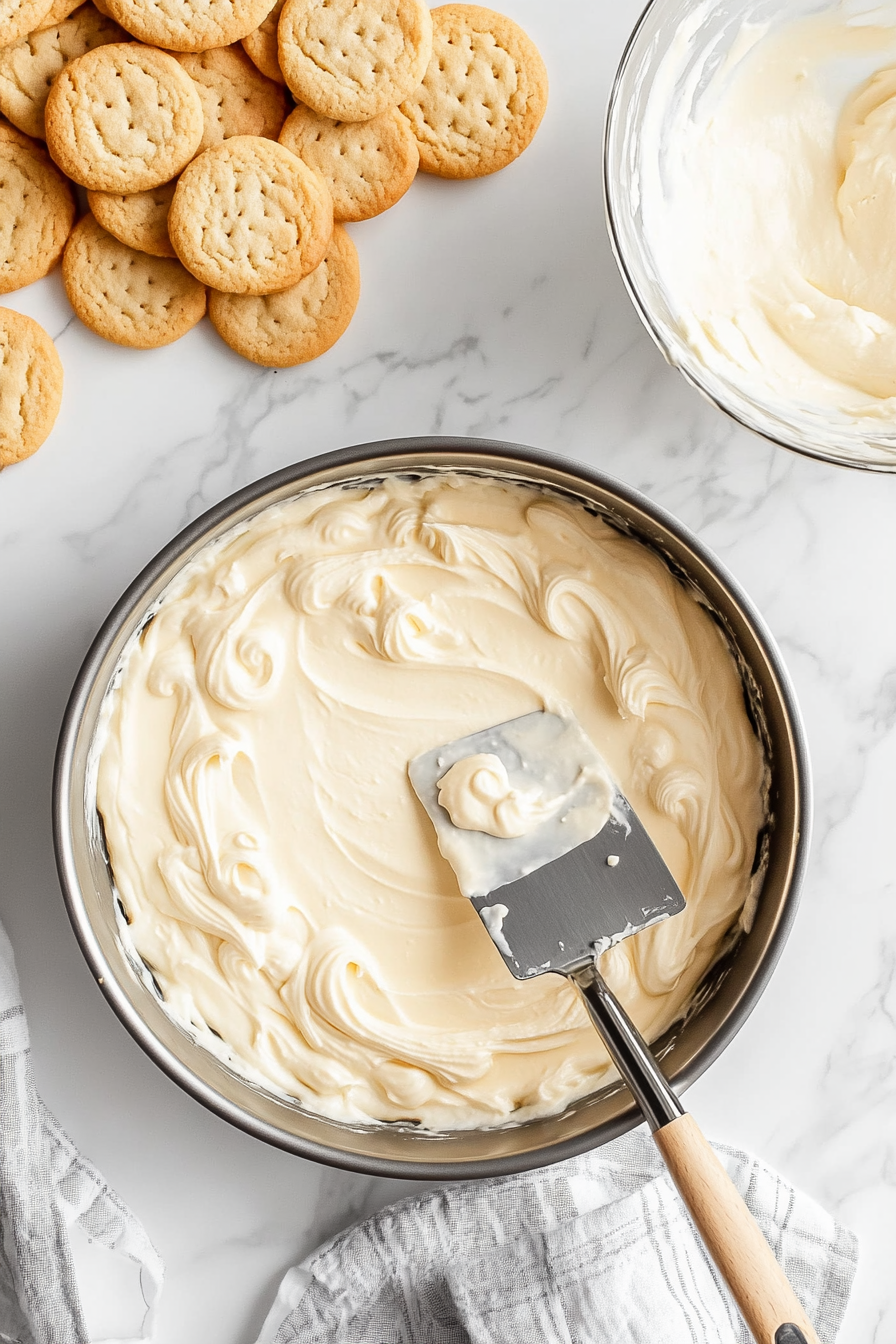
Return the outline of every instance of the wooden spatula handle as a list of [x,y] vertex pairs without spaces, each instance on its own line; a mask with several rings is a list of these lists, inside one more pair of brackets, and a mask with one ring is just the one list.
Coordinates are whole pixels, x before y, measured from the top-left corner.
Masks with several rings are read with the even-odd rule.
[[740,1195],[692,1116],[686,1113],[653,1132],[653,1138],[705,1244],[725,1280],[757,1344],[800,1344],[801,1337],[809,1344],[819,1344],[818,1337],[774,1255]]
[[728,1285],[757,1344],[819,1344],[818,1338],[752,1215],[692,1117],[686,1112],[631,1020],[600,975],[594,961],[572,972],[590,1015],[616,1065],[652,1129],[654,1140],[705,1244]]

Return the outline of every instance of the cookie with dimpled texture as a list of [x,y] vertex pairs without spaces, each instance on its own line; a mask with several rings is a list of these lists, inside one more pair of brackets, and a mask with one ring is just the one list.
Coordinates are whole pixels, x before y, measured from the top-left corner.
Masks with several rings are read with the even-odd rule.
[[54,0],[50,8],[41,21],[37,31],[56,26],[62,22],[84,4],[84,0]]
[[168,220],[169,236],[181,261],[200,281],[226,293],[264,294],[287,288],[315,268],[324,257],[333,229],[332,201],[323,179],[281,144],[259,137],[237,136],[201,153],[183,172],[177,184]]
[[476,5],[447,4],[433,10],[433,53],[421,86],[401,104],[401,110],[408,119],[418,144],[421,171],[452,179],[481,177],[499,170],[517,158],[532,140],[547,104],[547,74],[540,54],[528,35],[509,18]]
[[206,289],[175,260],[152,257],[132,249],[108,234],[89,213],[75,226],[66,248],[62,265],[63,279],[70,304],[81,321],[99,336],[118,344],[144,350],[159,347],[177,340],[199,322],[206,310]]
[[345,331],[354,313],[360,293],[360,276],[357,253],[346,230],[336,225],[326,256],[317,267],[296,284],[284,290],[266,295],[233,295],[211,291],[209,295],[209,318],[222,338],[235,351],[251,361],[267,367],[286,368],[314,359],[330,348]]
[[281,84],[285,82],[279,63],[277,31],[279,19],[285,0],[276,0],[275,4],[259,27],[242,39],[241,43],[247,54],[259,70],[267,77]]
[[428,6],[421,0],[286,0],[278,24],[279,62],[288,86],[298,100],[331,119],[351,121],[367,120],[397,105],[417,87],[426,72],[432,46],[432,23]]
[[137,43],[118,43],[98,47],[66,65],[52,84],[46,104],[45,121],[47,144],[53,159],[72,180],[91,190],[115,192],[141,192],[171,180],[195,154],[203,135],[203,108],[194,83],[172,55]]
[[19,144],[28,148],[42,151],[47,158],[45,148],[32,138],[26,135],[11,124],[4,116],[0,113],[0,141]]
[[63,383],[63,368],[53,342],[41,326],[32,318],[5,308],[0,308],[0,468],[7,467],[33,454],[46,439],[56,420],[61,403]]
[[47,274],[59,259],[74,223],[76,208],[71,186],[50,160],[43,148],[13,128],[4,129],[0,138],[0,293],[7,293],[32,283]]
[[340,122],[327,118],[300,104],[287,118],[279,137],[279,141],[324,177],[333,199],[335,219],[339,221],[360,221],[374,217],[394,205],[408,189],[417,172],[419,153],[408,122],[397,109],[391,109],[365,122]]
[[152,256],[175,258],[176,254],[170,241],[167,224],[170,207],[176,185],[176,180],[140,193],[119,194],[94,192],[87,192],[88,205],[98,223],[109,233],[129,247]]
[[12,44],[28,34],[40,28],[50,11],[53,0],[0,0],[0,48]]
[[52,81],[68,62],[101,45],[126,40],[126,34],[114,21],[101,15],[92,4],[84,4],[72,16],[27,37],[0,51],[0,109],[17,127],[30,136],[40,138],[44,137],[44,109]]
[[180,54],[176,58],[195,83],[203,106],[204,130],[200,150],[208,148],[236,135],[250,135],[276,139],[289,110],[286,93],[282,85],[266,78],[251,61],[241,46],[236,45],[194,54]]
[[271,0],[103,0],[111,15],[130,33],[142,42],[178,52],[201,52],[238,42],[257,28],[266,16],[271,6]]

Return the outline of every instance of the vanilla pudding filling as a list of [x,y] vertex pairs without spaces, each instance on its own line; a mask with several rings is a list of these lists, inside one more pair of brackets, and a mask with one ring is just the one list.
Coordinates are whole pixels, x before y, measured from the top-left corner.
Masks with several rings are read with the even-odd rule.
[[[771,5],[764,0],[742,6],[736,16],[705,0],[686,15],[652,79],[639,139],[632,205],[640,209],[644,239],[680,337],[698,365],[769,416],[785,423],[800,422],[821,447],[857,448],[864,442],[896,461],[896,157],[896,4]],[[728,402],[712,380],[700,384]],[[734,405],[750,421],[749,406]]]
[[[766,763],[749,719],[737,666],[718,625],[654,552],[567,498],[520,483],[460,474],[434,474],[318,489],[268,508],[199,552],[167,587],[125,652],[105,699],[95,745],[98,807],[130,941],[176,1022],[239,1074],[320,1114],[347,1123],[411,1121],[433,1130],[485,1127],[556,1113],[608,1080],[610,1063],[573,987],[558,975],[515,981],[437,846],[434,830],[408,779],[408,762],[437,746],[546,706],[568,705],[641,818],[687,897],[686,911],[627,940],[602,956],[601,970],[649,1040],[681,1018],[706,972],[749,919],[761,875],[753,872],[758,835],[765,822]],[[476,794],[511,832],[549,800],[513,798],[486,766]]]

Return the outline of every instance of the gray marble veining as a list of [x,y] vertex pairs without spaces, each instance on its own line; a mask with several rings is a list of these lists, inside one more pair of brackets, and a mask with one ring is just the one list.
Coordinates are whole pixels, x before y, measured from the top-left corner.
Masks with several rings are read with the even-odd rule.
[[362,298],[355,322],[334,350],[304,369],[275,373],[245,364],[223,346],[206,323],[164,351],[134,352],[104,344],[71,317],[58,274],[3,301],[35,315],[58,340],[67,378],[58,429],[33,460],[0,476],[0,824],[4,862],[0,912],[16,948],[42,1092],[69,1132],[143,1218],[169,1266],[157,1344],[244,1344],[257,1331],[283,1270],[337,1229],[404,1192],[407,1187],[317,1167],[260,1145],[202,1110],[153,1068],[110,1014],[76,949],[58,894],[50,838],[49,792],[56,733],[69,687],[94,631],[119,593],[161,545],[198,513],[246,482],[295,459],[351,443],[424,432],[494,436],[564,452],[620,476],[675,512],[721,556],[756,602],[782,646],[804,708],[818,794],[813,858],[796,927],[769,990],[735,1042],[689,1095],[709,1135],[754,1150],[842,1217],[861,1236],[862,1261],[841,1344],[887,1344],[896,1338],[896,1290],[890,1262],[896,1239],[896,871],[892,858],[896,747],[896,480],[801,460],[741,430],[693,392],[656,352],[627,301],[605,238],[600,187],[600,136],[609,79],[640,4],[506,2],[544,52],[551,81],[550,108],[534,144],[518,163],[492,179],[466,185],[419,180],[393,212],[352,230],[362,262]]

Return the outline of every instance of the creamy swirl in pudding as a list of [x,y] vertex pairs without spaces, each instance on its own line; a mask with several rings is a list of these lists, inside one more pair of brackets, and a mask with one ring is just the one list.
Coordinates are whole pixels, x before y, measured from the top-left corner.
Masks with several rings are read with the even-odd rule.
[[505,765],[498,756],[491,753],[479,753],[456,762],[438,782],[438,802],[447,812],[453,825],[459,829],[480,831],[498,838],[518,838],[528,833],[556,814],[563,806],[566,797],[546,798],[540,790],[520,790],[511,785]]
[[610,1063],[572,987],[558,975],[515,982],[438,849],[434,829],[408,782],[408,761],[433,747],[548,705],[569,705],[641,817],[688,898],[686,912],[615,947],[601,961],[603,972],[649,1039],[674,1022],[736,925],[749,917],[752,865],[763,812],[764,764],[732,656],[713,620],[650,550],[570,501],[524,485],[457,474],[312,491],[267,510],[199,553],[164,592],[153,618],[130,644],[105,702],[98,741],[97,800],[131,941],[157,981],[169,1012],[237,1070],[321,1114],[348,1122],[414,1119],[431,1128],[478,1127],[555,1112],[600,1085]]

